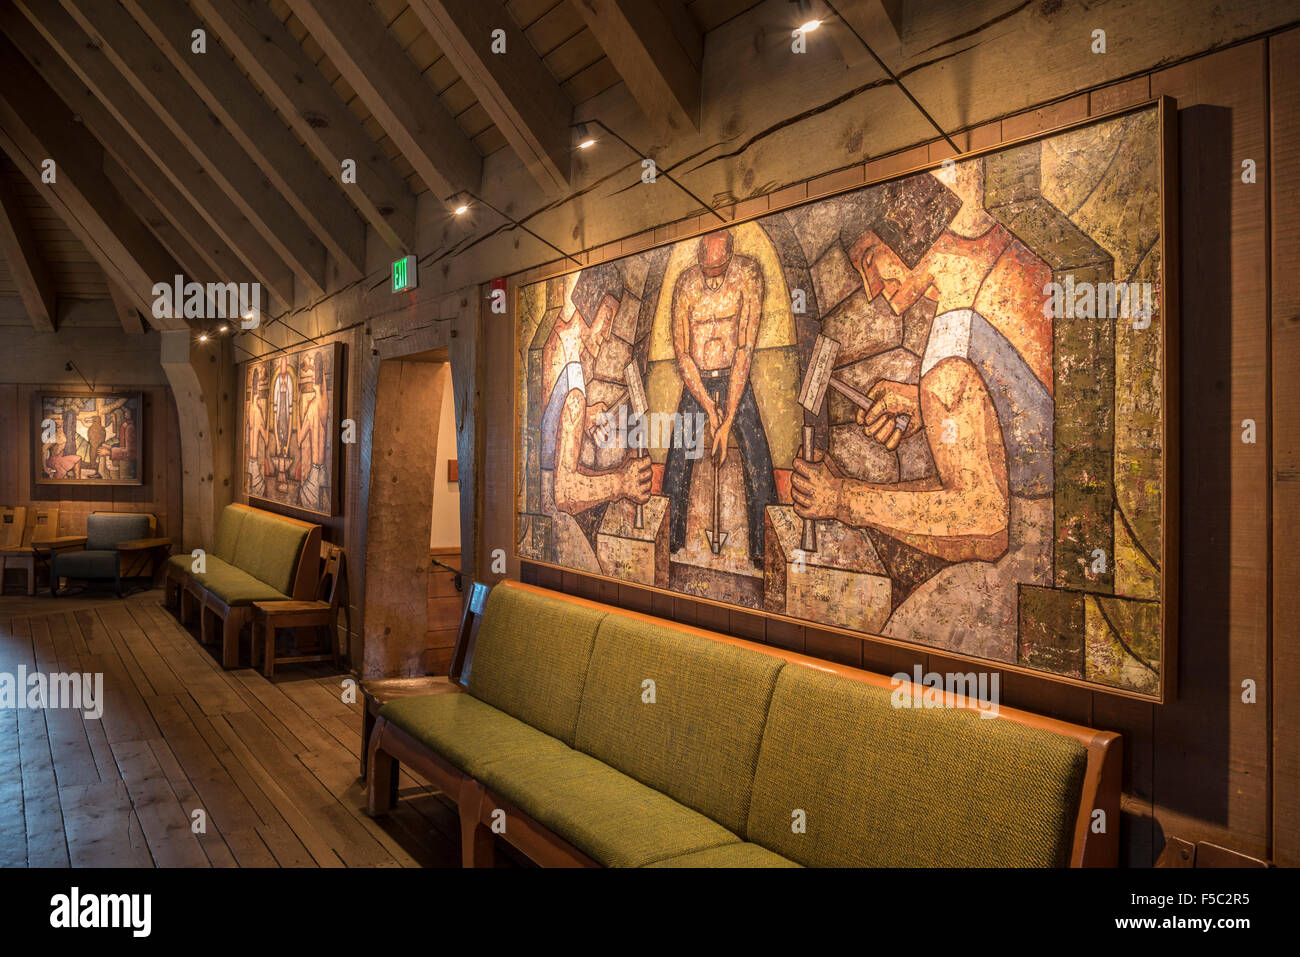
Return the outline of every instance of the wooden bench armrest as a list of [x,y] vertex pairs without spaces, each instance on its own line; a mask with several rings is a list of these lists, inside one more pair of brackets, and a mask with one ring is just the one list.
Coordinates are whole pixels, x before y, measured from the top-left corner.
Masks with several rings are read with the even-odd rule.
[[86,544],[87,536],[63,536],[33,541],[30,547],[39,555],[50,555],[57,551],[81,547]]
[[153,537],[130,540],[117,543],[116,548],[119,550],[138,550],[168,546],[172,543],[170,538],[160,537]]

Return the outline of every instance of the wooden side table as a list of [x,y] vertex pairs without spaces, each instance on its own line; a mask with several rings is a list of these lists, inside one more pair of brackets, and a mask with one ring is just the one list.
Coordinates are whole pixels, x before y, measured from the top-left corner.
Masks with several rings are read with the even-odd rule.
[[[261,601],[253,603],[252,628],[252,665],[257,668],[260,643],[258,637],[260,628],[264,637],[263,673],[268,679],[273,677],[276,663],[331,661],[340,664],[337,629],[331,626],[336,620],[331,614],[331,603],[324,601]],[[275,645],[276,631],[282,628],[324,628],[329,630],[328,649],[312,653],[277,657]]]
[[158,571],[162,567],[172,548],[172,542],[170,538],[154,537],[121,542],[116,545],[120,555],[121,578],[142,577],[147,566],[151,584],[156,584]]

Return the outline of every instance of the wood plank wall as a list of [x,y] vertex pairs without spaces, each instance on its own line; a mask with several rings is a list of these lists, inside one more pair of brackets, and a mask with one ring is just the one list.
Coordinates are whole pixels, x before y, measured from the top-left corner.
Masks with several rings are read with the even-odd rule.
[[[1170,837],[1214,842],[1283,863],[1300,864],[1300,652],[1296,643],[1300,577],[1295,530],[1300,520],[1300,299],[1294,284],[1300,235],[1300,190],[1282,172],[1300,162],[1300,84],[1293,66],[1300,54],[1300,30],[1291,30],[1078,94],[960,134],[959,146],[977,149],[1165,94],[1177,98],[1181,133],[1182,492],[1179,666],[1177,698],[1163,707],[1018,674],[1002,674],[1004,703],[1123,733],[1125,753],[1122,843],[1124,864],[1149,867]],[[526,563],[513,559],[514,395],[498,378],[482,395],[484,424],[483,537],[477,569],[481,580],[494,581],[493,550],[504,549],[507,575],[563,591],[886,673],[921,667],[938,672],[970,668],[936,653],[904,649]],[[777,190],[737,207],[738,219],[946,156],[949,148],[940,141]],[[659,240],[692,234],[701,226],[696,217],[593,250],[590,261],[617,257]],[[506,369],[513,353],[512,322],[484,322],[485,366]],[[511,286],[565,270],[560,263],[515,276]],[[1241,163],[1254,159],[1258,180],[1242,182]],[[1242,443],[1242,422],[1255,421],[1257,442]],[[1257,688],[1253,702],[1243,701],[1243,681]]]
[[144,433],[140,436],[144,455],[144,482],[138,486],[95,487],[91,486],[35,486],[32,480],[32,396],[42,390],[83,389],[66,382],[45,385],[0,384],[0,505],[53,506],[60,507],[60,535],[84,534],[87,514],[106,510],[152,512],[157,518],[159,535],[173,538],[174,546],[179,548],[182,512],[181,458],[176,409],[170,388],[163,386],[114,386],[115,391],[142,391],[144,406]]

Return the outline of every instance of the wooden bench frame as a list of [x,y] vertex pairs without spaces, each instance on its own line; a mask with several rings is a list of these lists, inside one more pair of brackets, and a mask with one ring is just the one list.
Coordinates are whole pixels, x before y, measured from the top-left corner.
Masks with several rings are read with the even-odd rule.
[[[398,768],[404,765],[456,800],[461,822],[463,867],[492,867],[493,860],[492,812],[504,810],[508,826],[501,837],[540,866],[592,867],[601,865],[456,767],[424,744],[382,717],[367,714],[363,731],[363,753],[367,755],[367,810],[373,817],[388,813],[397,797]],[[1118,864],[1122,759],[1122,740],[1119,734],[1087,727],[1000,705],[996,718],[1074,738],[1087,749],[1087,761],[1070,856],[1070,867],[1114,867]],[[517,588],[672,629],[740,647],[881,688],[894,689],[892,677],[733,637],[509,580],[496,586]],[[449,675],[458,690],[463,692],[486,596],[486,587],[476,582],[464,612]],[[979,710],[976,700],[944,692],[946,706]],[[1105,833],[1092,832],[1093,811],[1105,811]]]
[[[192,622],[196,603],[199,614],[200,638],[204,644],[215,639],[216,624],[220,623],[223,668],[236,668],[239,663],[239,635],[245,625],[252,625],[252,604],[231,606],[210,592],[187,571],[169,563],[166,570],[164,597],[165,606],[176,610],[182,624],[187,625]],[[277,513],[236,503],[232,507],[252,512],[263,512],[285,522],[303,527],[308,531],[298,557],[291,600],[302,601],[314,600],[318,583],[321,549],[321,526]]]

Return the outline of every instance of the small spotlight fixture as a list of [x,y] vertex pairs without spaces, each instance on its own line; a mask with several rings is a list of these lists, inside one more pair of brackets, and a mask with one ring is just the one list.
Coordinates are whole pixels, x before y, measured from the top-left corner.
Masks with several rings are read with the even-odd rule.
[[593,138],[587,138],[578,144],[578,149],[588,149],[595,145],[596,140]]
[[206,343],[210,337],[205,333],[201,333],[198,337],[198,341],[201,343]]
[[[250,309],[244,313],[242,318],[245,320],[253,320],[254,316],[253,310]],[[224,332],[224,326],[223,329]]]
[[801,33],[807,34],[817,29],[821,25],[822,21],[819,19],[810,19],[804,23],[798,28]]
[[454,215],[459,216],[465,214],[468,210],[468,204],[462,203],[456,207],[454,211]]
[[223,334],[229,331],[229,326],[223,323],[219,328],[219,332]]

